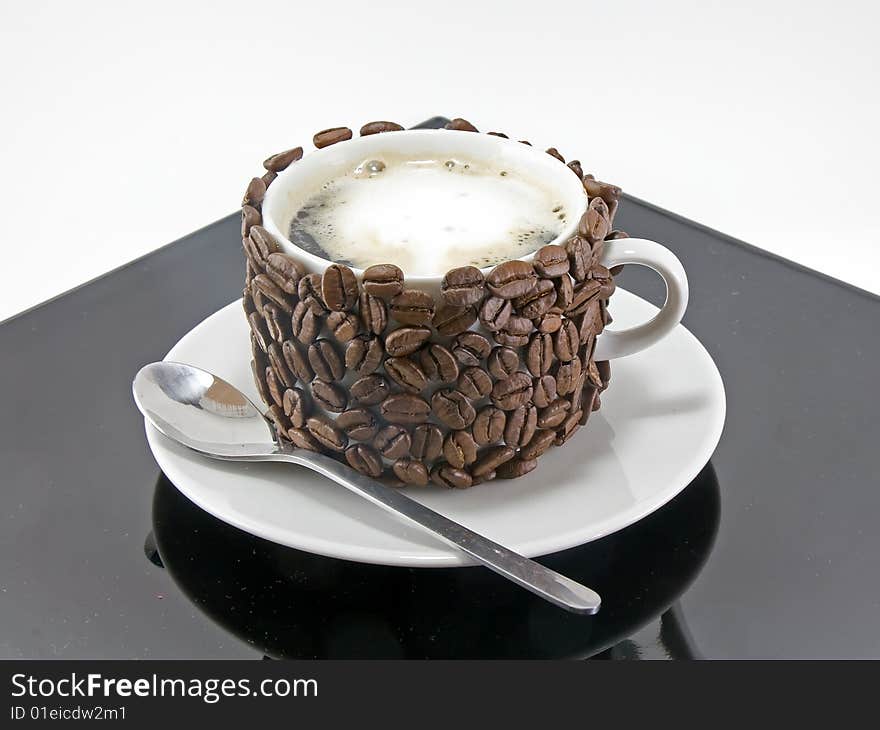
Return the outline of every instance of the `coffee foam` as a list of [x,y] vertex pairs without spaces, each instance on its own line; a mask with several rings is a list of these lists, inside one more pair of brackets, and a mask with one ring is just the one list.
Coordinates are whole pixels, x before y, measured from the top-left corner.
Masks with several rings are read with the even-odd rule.
[[473,265],[481,268],[524,256],[556,238],[567,223],[567,213],[554,192],[513,170],[499,169],[458,159],[439,160],[383,159],[365,160],[348,174],[333,179],[306,200],[290,222],[290,239],[294,244],[321,257],[360,268],[379,263],[395,263],[410,275],[441,274],[456,266]]

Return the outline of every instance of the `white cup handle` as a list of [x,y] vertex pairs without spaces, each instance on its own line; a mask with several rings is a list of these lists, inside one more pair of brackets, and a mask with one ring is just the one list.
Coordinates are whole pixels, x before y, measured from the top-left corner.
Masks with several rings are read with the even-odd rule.
[[629,265],[634,264],[646,266],[660,274],[666,284],[666,300],[660,311],[648,322],[620,331],[606,329],[598,338],[594,356],[595,360],[607,360],[631,355],[653,345],[672,331],[682,319],[688,302],[688,283],[686,273],[679,259],[665,247],[651,240],[632,238],[605,241],[602,263],[609,268],[623,264]]

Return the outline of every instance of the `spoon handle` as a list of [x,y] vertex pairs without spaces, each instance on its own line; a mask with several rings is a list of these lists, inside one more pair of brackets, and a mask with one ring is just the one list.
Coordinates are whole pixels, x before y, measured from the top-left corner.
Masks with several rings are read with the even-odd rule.
[[408,497],[402,492],[363,475],[334,459],[313,452],[285,451],[278,454],[279,459],[305,466],[329,478],[373,503],[438,536],[489,568],[537,595],[569,611],[584,614],[595,614],[598,610],[602,599],[596,592],[564,576],[516,553],[472,531]]

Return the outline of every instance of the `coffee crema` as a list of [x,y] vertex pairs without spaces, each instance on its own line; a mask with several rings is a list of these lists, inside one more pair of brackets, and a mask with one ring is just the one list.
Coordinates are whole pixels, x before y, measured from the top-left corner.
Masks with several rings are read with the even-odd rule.
[[567,212],[555,192],[512,170],[500,169],[461,159],[423,160],[385,158],[365,160],[347,174],[332,179],[305,200],[290,222],[289,239],[294,245],[322,258],[362,269],[375,264],[393,262],[411,275],[437,275],[457,266],[472,265],[482,268],[527,255],[556,238],[567,224]]

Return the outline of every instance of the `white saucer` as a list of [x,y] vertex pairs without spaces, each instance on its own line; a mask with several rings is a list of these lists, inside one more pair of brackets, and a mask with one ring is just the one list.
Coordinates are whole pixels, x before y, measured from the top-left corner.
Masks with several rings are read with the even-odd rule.
[[[409,496],[530,558],[595,540],[629,525],[662,506],[686,486],[709,460],[721,435],[725,413],[724,387],[714,362],[698,340],[681,325],[671,335],[645,352],[612,362],[612,383],[602,397],[602,409],[562,448],[552,448],[540,459],[538,469],[519,479],[494,481],[465,490],[448,490],[433,486],[407,489]],[[200,457],[168,440],[148,425],[146,435],[158,465],[182,493],[207,512],[249,533],[294,548],[348,560],[401,566],[442,567],[472,564],[464,555],[429,535],[399,522],[393,517],[313,472],[283,464],[246,464],[222,462]],[[165,358],[204,367],[240,388],[259,404],[249,365],[248,327],[239,301],[213,314],[183,337]],[[611,301],[616,328],[645,321],[657,311],[651,304],[619,288]]]

